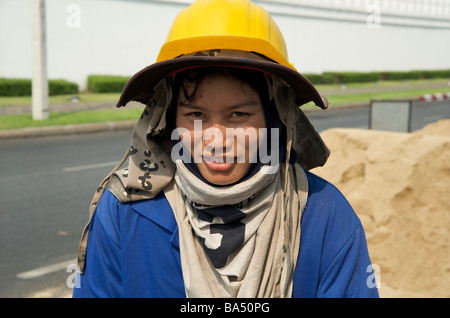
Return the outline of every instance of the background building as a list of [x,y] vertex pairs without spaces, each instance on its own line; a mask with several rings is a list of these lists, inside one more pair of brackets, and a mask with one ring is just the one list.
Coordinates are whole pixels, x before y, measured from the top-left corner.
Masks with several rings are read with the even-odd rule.
[[[326,71],[365,71],[450,69],[450,0],[260,0],[253,0],[270,12],[285,36],[291,61],[299,71],[307,73],[320,73]],[[87,76],[91,74],[105,74],[130,76],[144,67],[154,62],[172,22],[178,12],[193,1],[185,0],[46,0],[48,78],[61,78],[76,82],[85,89]],[[32,66],[31,0],[0,0],[0,77],[31,78]]]

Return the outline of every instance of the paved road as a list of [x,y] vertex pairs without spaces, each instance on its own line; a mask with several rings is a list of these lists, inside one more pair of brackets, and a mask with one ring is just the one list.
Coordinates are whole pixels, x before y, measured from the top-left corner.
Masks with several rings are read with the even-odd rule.
[[[67,267],[76,257],[76,251],[81,232],[87,220],[88,207],[93,193],[101,180],[121,158],[129,143],[131,130],[112,133],[105,133],[64,137],[54,137],[0,142],[0,256],[0,297],[41,297],[68,296],[72,291],[65,285],[72,272],[66,272]],[[311,112],[308,116],[319,131],[334,127],[368,128],[368,107],[348,110]],[[414,130],[442,118],[450,118],[450,106],[448,101],[437,103],[421,103],[413,106],[412,130]]]
[[40,267],[75,259],[77,246],[83,226],[86,222],[89,203],[96,188],[102,179],[121,158],[129,144],[130,132],[47,138],[0,143],[0,256],[0,297],[19,297],[33,295],[39,291],[46,290],[51,293],[50,288],[64,284],[69,274],[64,271],[54,278],[49,274],[27,279],[18,279],[17,275]]

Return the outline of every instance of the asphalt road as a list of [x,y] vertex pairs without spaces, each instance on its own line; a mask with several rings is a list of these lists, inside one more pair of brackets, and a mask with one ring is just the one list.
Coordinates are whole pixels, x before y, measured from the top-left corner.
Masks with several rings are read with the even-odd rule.
[[[75,262],[77,248],[82,229],[87,222],[88,208],[92,195],[103,178],[122,157],[130,142],[131,131],[60,137],[52,137],[0,142],[0,297],[59,297],[70,296],[72,290],[66,286],[70,284],[73,271],[68,265]],[[336,111],[323,111],[308,113],[308,116],[318,131],[334,127],[357,128],[368,128],[369,112],[366,107]],[[416,130],[431,122],[450,117],[450,103],[446,102],[422,103],[413,106],[411,128]]]
[[17,275],[46,266],[75,260],[78,243],[82,229],[87,221],[89,204],[93,194],[100,182],[122,157],[130,142],[130,132],[124,132],[115,133],[34,139],[0,143],[0,256],[0,297],[18,297],[40,295],[35,293],[47,290],[44,295],[52,295],[54,286],[64,285],[70,273],[65,272],[67,265],[62,267],[63,274],[59,271],[26,279],[17,278]]

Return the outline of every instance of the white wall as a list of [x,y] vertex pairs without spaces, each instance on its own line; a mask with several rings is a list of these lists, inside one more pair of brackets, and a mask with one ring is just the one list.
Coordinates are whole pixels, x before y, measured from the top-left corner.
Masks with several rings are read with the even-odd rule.
[[[353,0],[284,0],[254,1],[270,11],[285,36],[291,61],[301,72],[316,72],[340,70],[370,71],[377,70],[450,69],[450,0],[411,0],[408,7],[406,0],[379,1]],[[47,22],[48,78],[62,78],[77,82],[81,89],[85,87],[87,74],[109,74],[130,76],[144,67],[154,62],[172,22],[178,12],[192,1],[186,0],[128,0],[46,0]],[[0,0],[0,77],[20,77],[31,78],[31,0]],[[381,11],[378,27],[366,22],[373,16],[373,11],[367,10],[374,3]],[[71,10],[79,8],[79,12]]]
[[284,18],[277,23],[283,29],[288,46],[291,60],[300,72],[315,72],[345,70],[352,71],[404,70],[419,69],[450,69],[450,30],[440,30],[420,28],[406,28],[381,24],[381,28],[368,28],[364,23],[351,23],[340,21],[327,21],[304,18],[300,20],[295,18]]

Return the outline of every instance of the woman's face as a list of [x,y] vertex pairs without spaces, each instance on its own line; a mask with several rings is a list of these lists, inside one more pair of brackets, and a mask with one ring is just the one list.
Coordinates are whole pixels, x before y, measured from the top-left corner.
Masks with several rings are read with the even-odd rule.
[[[245,176],[251,163],[256,162],[256,157],[260,132],[258,128],[265,128],[265,120],[259,95],[246,84],[228,75],[216,74],[206,75],[198,86],[194,98],[188,102],[181,88],[177,105],[176,128],[186,128],[190,134],[182,136],[182,141],[189,150],[201,174],[209,182],[218,185],[227,185],[237,182]],[[194,85],[186,81],[185,86],[188,96],[195,90]]]

